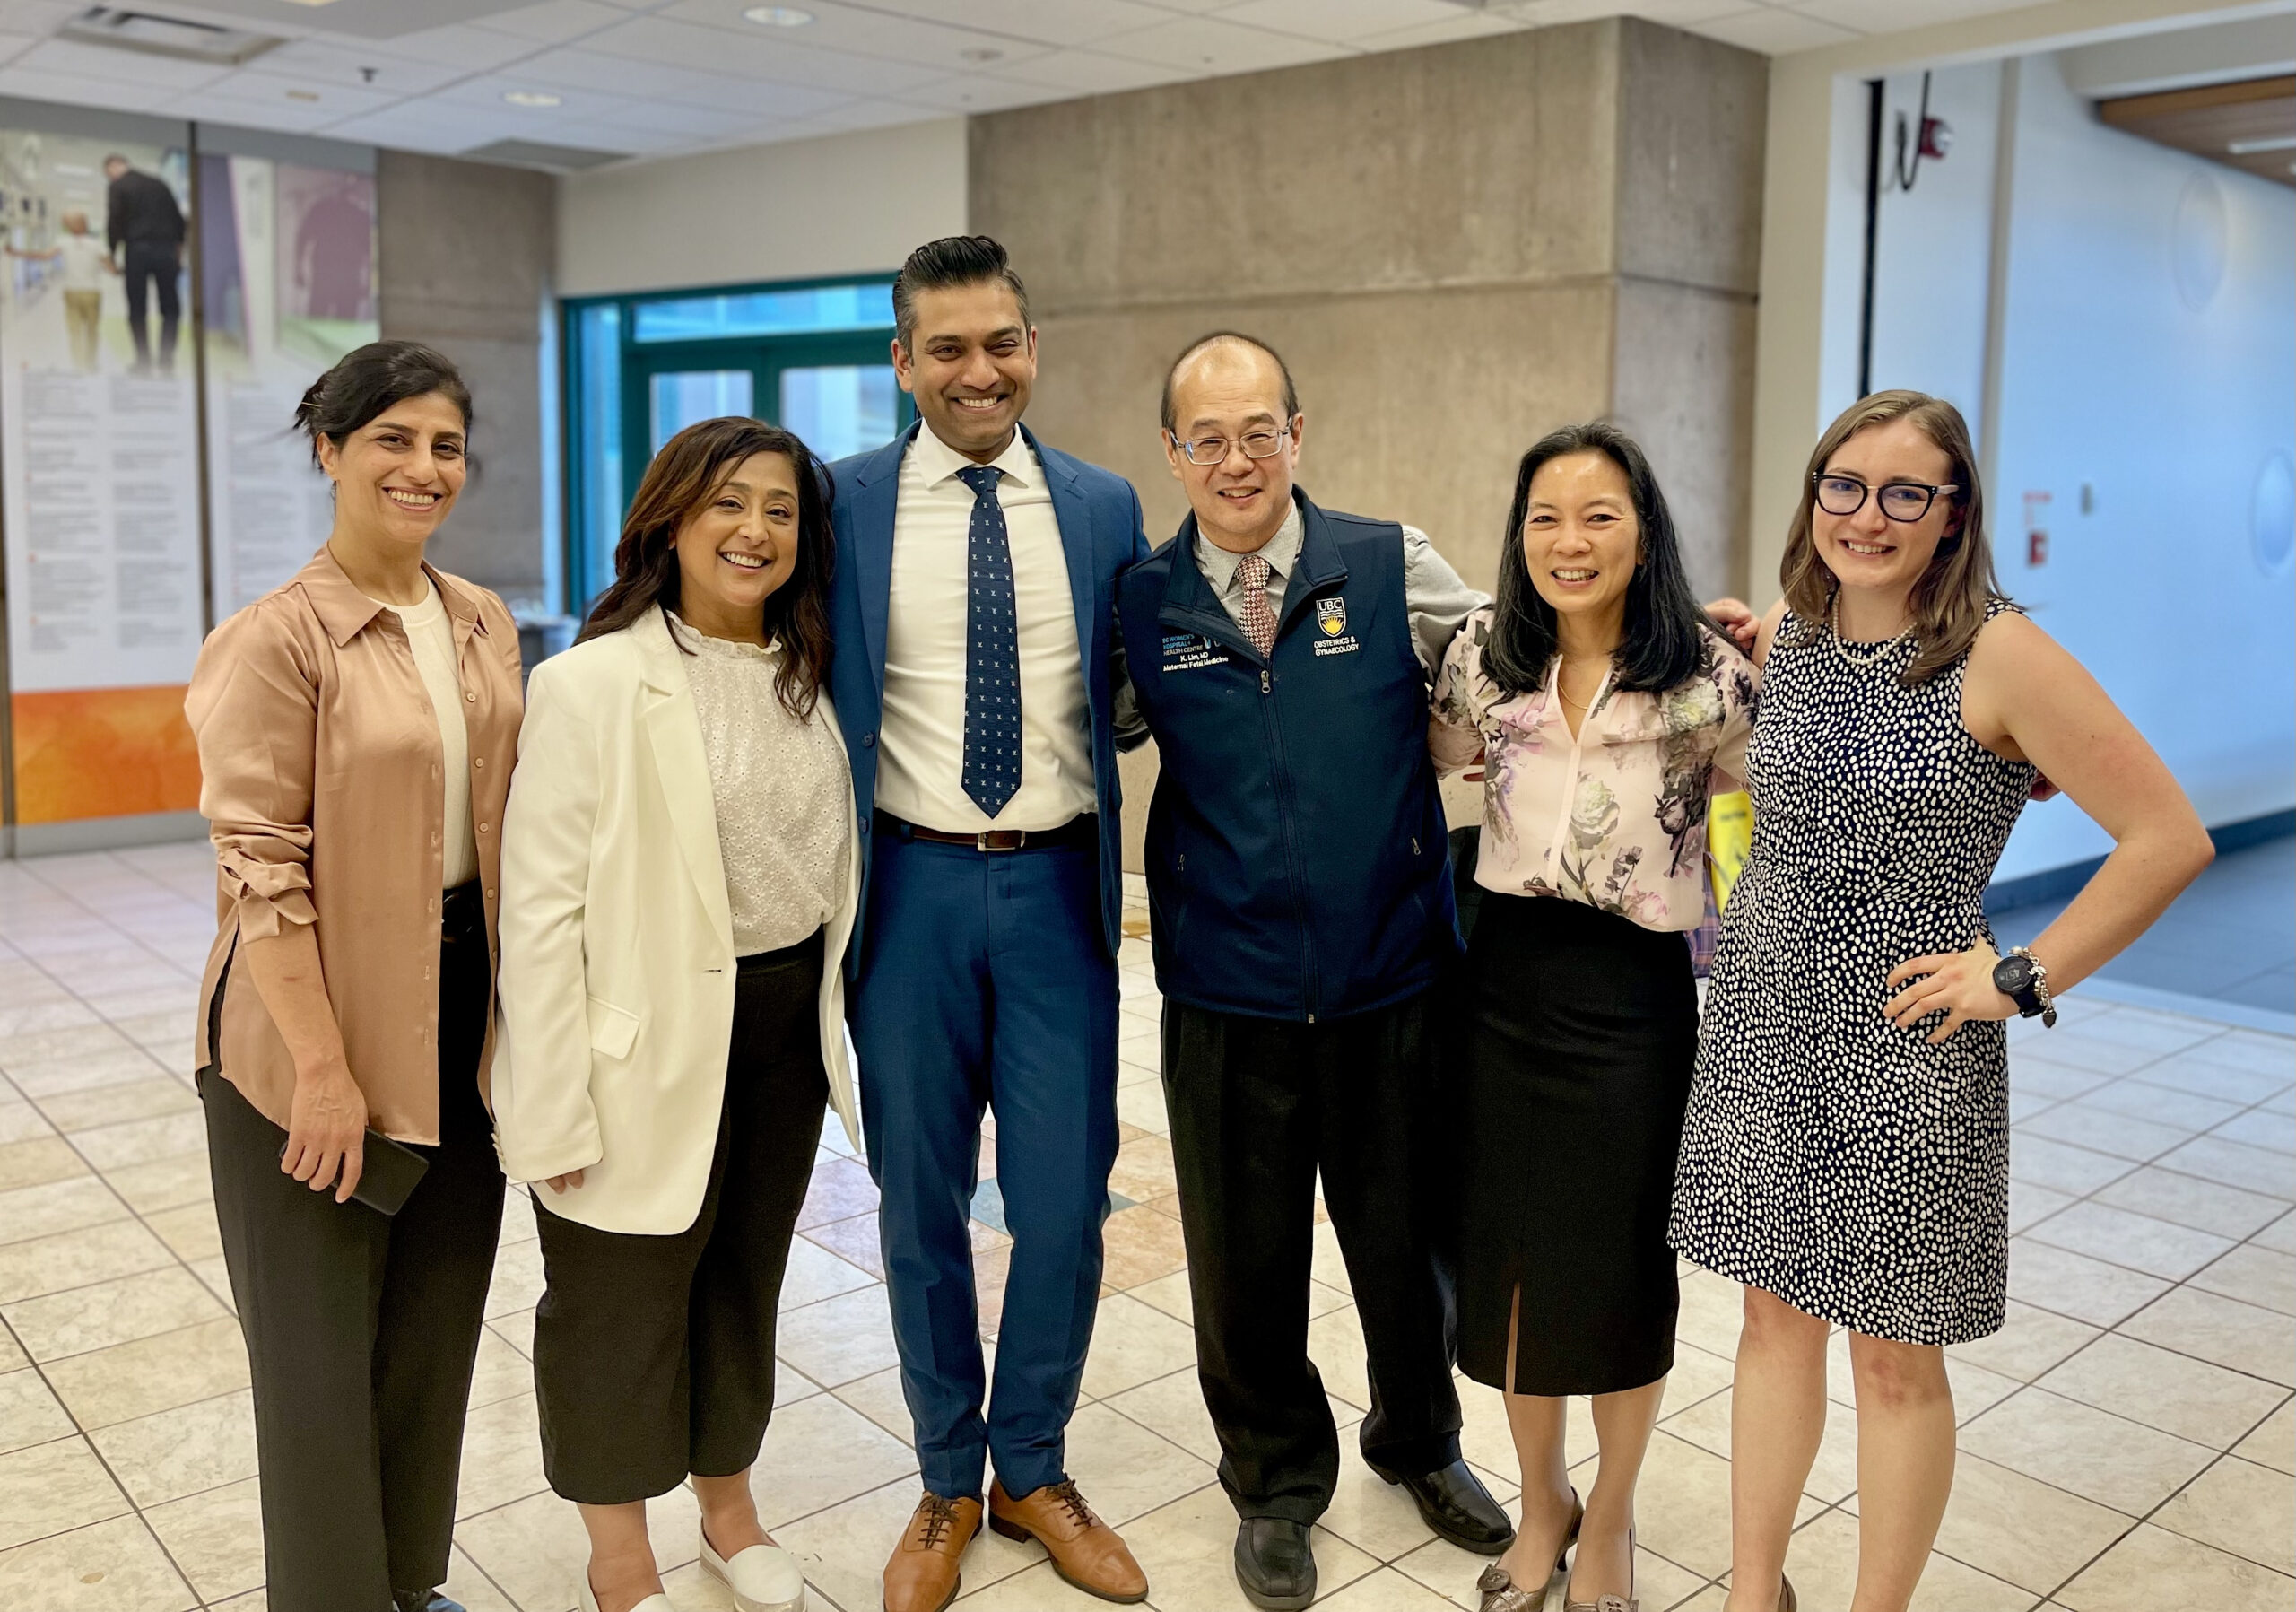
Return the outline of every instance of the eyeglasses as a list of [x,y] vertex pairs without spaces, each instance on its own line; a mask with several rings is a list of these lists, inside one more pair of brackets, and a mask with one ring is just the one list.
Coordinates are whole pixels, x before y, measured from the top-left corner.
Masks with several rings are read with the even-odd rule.
[[1234,440],[1214,434],[1185,440],[1171,433],[1166,433],[1190,464],[1200,466],[1215,466],[1225,462],[1232,440],[1249,459],[1261,460],[1276,455],[1290,430],[1288,424],[1274,430],[1257,430]]
[[1901,523],[1919,521],[1927,512],[1939,494],[1956,494],[1961,490],[1956,484],[1931,484],[1893,480],[1874,490],[1857,477],[1817,472],[1812,475],[1817,506],[1838,518],[1854,515],[1863,508],[1869,495],[1875,496],[1881,511],[1888,519]]

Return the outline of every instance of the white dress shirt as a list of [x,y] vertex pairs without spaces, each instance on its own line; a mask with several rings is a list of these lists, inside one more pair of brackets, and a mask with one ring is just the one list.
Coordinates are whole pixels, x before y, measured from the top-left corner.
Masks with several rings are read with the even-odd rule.
[[996,829],[1048,830],[1096,809],[1088,701],[1066,558],[1044,471],[1018,431],[995,464],[1012,562],[1021,684],[1022,760],[1019,789],[993,820],[962,789],[969,586],[969,536],[976,496],[957,473],[974,465],[921,426],[900,470],[891,569],[876,802],[879,809],[926,828],[965,834]]

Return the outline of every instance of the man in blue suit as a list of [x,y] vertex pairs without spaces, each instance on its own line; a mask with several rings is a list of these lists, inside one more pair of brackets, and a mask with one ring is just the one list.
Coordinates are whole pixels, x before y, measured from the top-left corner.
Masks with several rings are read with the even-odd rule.
[[[835,465],[832,687],[857,792],[865,891],[847,964],[869,1166],[882,1191],[880,1235],[925,1494],[884,1571],[886,1612],[937,1612],[957,1593],[961,1554],[982,1521],[984,1477],[991,1527],[1044,1543],[1063,1579],[1105,1599],[1140,1601],[1147,1581],[1119,1538],[1093,1515],[1065,1473],[1065,1442],[1096,1312],[1109,1174],[1118,1145],[1115,1100],[1120,902],[1117,692],[1126,684],[1112,621],[1115,576],[1147,553],[1138,496],[1121,477],[1042,446],[1021,423],[1035,374],[1036,339],[1022,284],[993,240],[955,236],[918,248],[895,280],[893,366],[921,419],[894,443]],[[968,1226],[984,1108],[997,1113],[997,1175],[1013,1244],[992,1390],[985,1377]]]

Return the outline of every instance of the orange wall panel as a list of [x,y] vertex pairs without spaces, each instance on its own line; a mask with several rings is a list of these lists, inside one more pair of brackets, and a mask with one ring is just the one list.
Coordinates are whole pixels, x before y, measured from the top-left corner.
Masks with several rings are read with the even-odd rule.
[[195,742],[183,711],[184,685],[16,693],[11,700],[16,789],[16,822],[28,824],[196,808],[201,778]]

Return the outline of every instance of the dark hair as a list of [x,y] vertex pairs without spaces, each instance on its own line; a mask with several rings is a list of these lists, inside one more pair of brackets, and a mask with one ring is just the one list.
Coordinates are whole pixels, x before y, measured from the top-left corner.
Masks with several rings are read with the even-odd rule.
[[657,606],[674,610],[679,603],[681,575],[673,541],[683,527],[706,507],[742,463],[756,454],[779,454],[791,461],[798,492],[798,547],[795,572],[765,603],[765,631],[780,640],[784,651],[776,678],[776,693],[787,711],[801,719],[811,716],[826,675],[831,649],[827,595],[835,556],[830,511],[832,483],[829,472],[796,436],[782,428],[746,417],[721,417],[691,425],[672,437],[649,464],[631,503],[614,553],[615,579],[596,601],[576,641],[581,642],[628,627]]
[[1259,351],[1274,362],[1281,376],[1283,418],[1288,422],[1300,413],[1296,385],[1286,362],[1272,346],[1258,338],[1231,330],[1218,330],[1201,336],[1189,344],[1168,368],[1162,388],[1160,412],[1162,429],[1168,433],[1176,433],[1177,421],[1174,383],[1180,370],[1202,352],[1217,344],[1235,343]]
[[309,439],[314,464],[319,463],[318,444],[323,437],[340,449],[346,440],[393,406],[415,396],[441,394],[458,408],[467,431],[472,417],[471,394],[453,363],[431,347],[410,341],[388,340],[370,344],[352,351],[311,384],[294,410],[295,427]]
[[1007,251],[999,242],[985,235],[944,237],[920,246],[911,253],[894,279],[891,294],[898,339],[905,351],[911,347],[917,319],[914,297],[919,290],[951,289],[999,279],[1011,290],[1018,304],[1022,327],[1029,327],[1029,299],[1021,277],[1010,267]]
[[1780,564],[1782,592],[1796,618],[1797,642],[1820,631],[1839,584],[1817,553],[1813,536],[1815,481],[1834,454],[1856,434],[1898,420],[1908,421],[1950,459],[1949,476],[1959,489],[1950,496],[1954,512],[1924,575],[1916,582],[1909,601],[1918,649],[1900,677],[1902,684],[1914,684],[1960,661],[1985,623],[1989,600],[2003,597],[1994,569],[1975,451],[1964,417],[1952,403],[1918,391],[1896,388],[1870,395],[1847,409],[1822,433],[1809,461]]
[[1674,688],[1711,664],[1712,646],[1706,634],[1722,632],[1700,606],[1689,584],[1672,516],[1645,454],[1633,440],[1611,423],[1599,421],[1554,430],[1533,445],[1521,462],[1501,551],[1494,619],[1482,666],[1494,684],[1509,694],[1524,694],[1541,687],[1559,645],[1555,611],[1538,593],[1530,577],[1521,542],[1535,475],[1544,464],[1565,455],[1593,451],[1607,457],[1623,472],[1639,530],[1640,558],[1627,591],[1622,637],[1615,656],[1615,689],[1659,693]]

